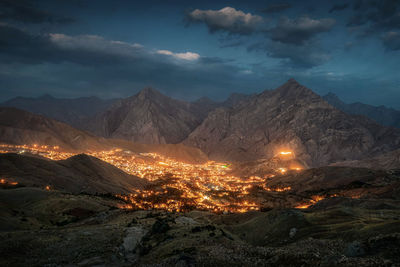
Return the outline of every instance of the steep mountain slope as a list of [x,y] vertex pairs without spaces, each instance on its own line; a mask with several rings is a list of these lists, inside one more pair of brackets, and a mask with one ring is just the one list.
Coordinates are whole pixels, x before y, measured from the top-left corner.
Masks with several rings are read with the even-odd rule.
[[254,94],[249,94],[251,95],[239,93],[232,93],[225,101],[221,103],[221,106],[227,107],[231,107],[235,106],[240,103],[244,101],[247,101],[256,95]]
[[85,97],[70,99],[64,99],[52,97],[51,95],[45,95],[37,98],[21,97],[17,97],[0,104],[0,106],[7,107],[13,107],[49,117],[69,124],[75,127],[81,128],[83,119],[93,116],[98,113],[105,110],[113,104],[117,99],[104,100],[96,97]]
[[358,159],[379,154],[393,150],[400,147],[400,131],[392,128],[387,128],[365,118],[348,115],[330,105],[319,96],[307,88],[297,83],[294,79],[290,79],[287,83],[274,90],[264,92],[231,108],[219,108],[211,112],[201,125],[194,130],[183,143],[200,148],[212,159],[238,161],[255,160],[263,158],[271,158],[281,150],[290,150],[294,152],[297,158],[310,166],[319,166],[350,159]]
[[185,139],[194,128],[201,123],[201,115],[196,115],[192,108],[190,103],[173,99],[162,94],[154,89],[147,88],[133,96],[119,101],[106,111],[99,115],[88,124],[88,129],[100,136],[123,139],[140,143],[157,144],[174,143],[178,143]]
[[208,160],[207,156],[197,148],[185,146],[181,144],[139,144],[130,142],[125,140],[109,139],[98,137],[84,131],[78,130],[64,123],[25,111],[13,108],[0,108],[0,143],[16,145],[31,145],[35,144],[40,145],[55,146],[59,146],[62,151],[77,152],[79,153],[96,150],[107,150],[117,148],[139,153],[146,153],[151,152],[158,153],[165,156],[192,163],[203,163]]
[[106,140],[76,129],[64,123],[25,111],[13,108],[0,108],[0,143],[4,143],[20,145],[25,144],[39,144],[53,146],[58,146],[65,150],[78,150],[103,149],[109,147]]
[[207,117],[208,113],[216,108],[221,106],[223,104],[220,102],[216,102],[207,97],[203,97],[196,100],[197,101],[190,102],[189,107],[191,112],[194,113],[197,118],[202,121],[203,119]]
[[350,114],[358,115],[362,115],[374,120],[380,124],[400,128],[400,111],[390,108],[383,106],[374,106],[365,104],[358,102],[349,104],[345,103],[339,99],[336,95],[332,93],[328,93],[327,95],[323,96],[324,100],[326,101],[338,109]]
[[74,193],[84,192],[91,193],[129,193],[134,188],[142,188],[149,183],[138,177],[130,175],[111,165],[96,158],[82,154],[74,156],[66,160],[56,161],[29,156],[14,154],[0,154],[0,175],[24,185],[44,188],[45,186],[50,185],[52,189],[62,190]]
[[162,94],[156,90],[151,88],[146,88],[137,94],[131,97],[117,101],[108,110],[99,113],[93,118],[89,118],[85,129],[97,135],[109,138],[116,138],[146,144],[174,144],[183,141],[207,116],[209,112],[214,110],[219,107],[229,107],[234,106],[243,101],[250,99],[253,95],[238,94],[234,93],[229,98],[222,102],[216,102],[206,97],[204,97],[192,102],[188,102],[171,98]]

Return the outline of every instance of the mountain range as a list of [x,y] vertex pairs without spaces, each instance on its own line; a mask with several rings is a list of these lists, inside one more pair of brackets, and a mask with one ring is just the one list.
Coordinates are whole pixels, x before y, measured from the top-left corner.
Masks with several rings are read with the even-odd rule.
[[370,118],[374,120],[380,124],[387,126],[391,126],[393,127],[400,128],[400,111],[396,110],[392,108],[388,108],[384,106],[374,106],[358,102],[348,104],[344,102],[337,96],[333,93],[329,93],[322,97],[326,101],[338,109],[350,114],[357,115],[362,115],[366,117]]
[[[77,128],[84,129],[88,128],[87,124],[95,116],[105,112],[109,108],[124,99],[103,99],[93,96],[89,97],[71,98],[57,98],[46,94],[35,98],[31,97],[16,97],[0,103],[0,107],[13,107],[49,117],[71,125]],[[400,128],[400,111],[395,109],[382,106],[375,106],[357,102],[348,104],[344,102],[334,93],[331,92],[323,96],[323,99],[336,108],[350,114],[364,116],[374,120],[380,124]],[[232,93],[224,102],[216,102],[206,97],[200,98],[192,102],[179,101],[187,106],[191,106],[190,110],[202,118],[206,117],[209,111],[219,107],[232,107],[243,101],[249,100],[257,94]],[[147,88],[144,90],[149,90],[155,93],[162,94],[153,89]]]
[[58,146],[63,151],[77,153],[85,153],[93,151],[106,150],[117,148],[125,149],[137,153],[144,153],[153,152],[182,161],[193,163],[202,163],[207,161],[207,156],[197,148],[189,147],[182,144],[141,144],[119,139],[108,139],[94,135],[86,131],[77,129],[65,123],[40,115],[14,108],[0,107],[0,143],[16,145],[35,145]]
[[110,99],[104,100],[97,97],[85,97],[70,99],[56,98],[47,94],[36,98],[22,97],[13,98],[0,104],[3,107],[13,107],[49,117],[69,124],[75,127],[80,128],[84,120],[110,107],[117,99]]
[[363,158],[394,150],[400,146],[400,131],[393,128],[384,127],[365,117],[349,115],[335,108],[314,92],[298,83],[293,78],[275,90],[267,90],[231,108],[219,108],[209,113],[207,117],[188,137],[183,143],[197,147],[204,151],[211,159],[236,161],[253,160],[272,157],[282,150],[294,151],[297,157],[309,166],[321,166],[332,162]]
[[[134,96],[116,102],[106,111],[99,114],[88,123],[88,130],[100,136],[111,138],[125,139],[133,142],[153,144],[180,143],[198,124],[199,126],[206,111],[201,110],[202,104],[190,103],[170,98],[151,88],[146,88]],[[206,102],[204,106],[209,105]]]
[[1,107],[0,110],[0,142],[5,143],[18,145],[29,144],[39,144],[51,146],[58,146],[67,151],[74,150],[86,150],[105,149],[105,147],[109,147],[106,140],[84,131],[76,129],[69,125],[44,116],[35,114],[15,108]]
[[[17,139],[22,141],[33,139],[46,143],[56,135],[65,143],[65,147],[85,147],[96,146],[97,142],[113,146],[126,140],[124,146],[130,146],[131,142],[150,146],[155,145],[179,144],[177,151],[186,151],[190,147],[199,148],[202,152],[191,151],[185,154],[200,155],[204,152],[211,160],[248,161],[272,158],[281,150],[292,150],[302,165],[313,167],[374,157],[400,148],[400,130],[382,125],[367,117],[350,114],[339,109],[311,90],[292,79],[274,90],[266,90],[258,94],[249,95],[241,94],[232,94],[225,102],[217,102],[204,98],[191,102],[173,99],[151,88],[146,88],[131,97],[115,100],[107,107],[103,106],[84,118],[77,131],[66,124],[66,130],[43,129],[50,125],[52,129],[60,123],[43,117],[39,120],[34,120],[32,116],[17,110],[2,108],[0,115],[0,141],[15,143]],[[48,133],[41,138],[31,138],[36,135],[42,136],[43,132]],[[22,127],[25,132],[21,134]]]

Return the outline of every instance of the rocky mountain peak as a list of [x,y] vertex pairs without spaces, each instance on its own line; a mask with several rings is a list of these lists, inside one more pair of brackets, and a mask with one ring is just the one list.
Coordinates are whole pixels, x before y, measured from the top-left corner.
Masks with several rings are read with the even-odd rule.
[[257,96],[259,102],[263,103],[266,105],[274,105],[279,103],[279,105],[283,104],[286,106],[296,105],[307,106],[312,103],[316,105],[323,106],[330,106],[316,93],[310,89],[302,85],[293,79],[289,79],[286,83],[273,90],[266,90]]
[[150,87],[147,87],[143,89],[136,95],[139,99],[143,100],[146,99],[155,99],[166,98],[170,98],[166,96],[162,94],[162,93],[155,89]]
[[295,79],[291,78],[285,83],[281,86],[276,89],[276,91],[281,93],[281,95],[294,94],[292,95],[306,94],[317,95],[310,89],[309,89],[306,87],[297,82]]
[[294,78],[290,78],[287,82],[288,83],[299,84],[300,85]]
[[169,97],[152,88],[145,88],[135,95],[119,102],[97,117],[92,123],[89,129],[99,135],[106,137],[118,138],[140,143],[153,144],[178,143],[185,139],[188,135],[201,121],[196,112],[191,109],[191,104],[187,102]]

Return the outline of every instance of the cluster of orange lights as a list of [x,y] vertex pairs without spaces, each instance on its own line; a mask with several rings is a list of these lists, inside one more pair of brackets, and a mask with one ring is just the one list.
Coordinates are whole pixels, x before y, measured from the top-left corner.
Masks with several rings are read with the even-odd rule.
[[5,185],[9,185],[13,186],[18,185],[18,182],[10,181],[6,180],[8,179],[2,178],[0,180],[0,184]]
[[[275,192],[280,193],[290,191],[292,187],[267,187],[266,179],[258,176],[238,177],[231,174],[231,170],[228,164],[211,161],[201,164],[192,164],[181,162],[153,153],[136,153],[119,149],[115,149],[107,151],[95,151],[87,154],[98,158],[115,166],[130,174],[146,179],[152,183],[142,191],[131,187],[131,194],[115,196],[126,202],[119,207],[125,209],[161,209],[171,211],[183,211],[191,209],[207,210],[217,212],[244,212],[260,209],[262,200],[252,194],[253,190],[260,190],[266,192]],[[21,153],[34,153],[55,160],[61,160],[69,158],[75,154],[61,151],[57,146],[22,145],[24,146],[0,145],[0,153],[16,152]],[[284,174],[290,171],[283,167],[268,175],[273,178],[276,173]],[[322,199],[312,199],[310,203],[300,205],[296,208],[305,208]],[[281,151],[280,155],[293,155],[291,151]],[[46,185],[45,190],[51,190],[51,185]],[[290,170],[302,170],[298,166]]]
[[307,203],[303,203],[295,207],[295,208],[302,209],[306,209],[313,205],[314,205],[320,201],[326,198],[332,198],[340,196],[337,194],[330,194],[332,195],[323,196],[319,195],[315,195],[311,197],[311,198]]

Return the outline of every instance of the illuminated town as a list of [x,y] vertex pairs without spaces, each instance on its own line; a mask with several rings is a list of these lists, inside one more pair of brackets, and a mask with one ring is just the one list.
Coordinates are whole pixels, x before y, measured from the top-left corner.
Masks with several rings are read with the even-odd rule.
[[[238,177],[231,174],[231,169],[229,164],[211,161],[201,164],[190,164],[174,160],[155,153],[137,153],[120,149],[112,149],[114,150],[90,152],[86,154],[100,159],[117,167],[130,174],[147,180],[151,182],[145,189],[130,188],[131,194],[114,196],[122,200],[127,204],[120,205],[120,208],[129,209],[160,209],[179,212],[194,209],[207,210],[219,213],[226,212],[244,212],[261,209],[260,201],[249,193],[255,188],[265,192],[284,193],[292,189],[288,187],[267,187],[267,179],[273,179],[274,175],[284,174],[290,171],[298,171],[302,169],[298,167],[289,170],[283,167],[278,168],[263,178],[258,176]],[[55,160],[64,160],[75,155],[74,153],[64,152],[57,146],[23,145],[4,145],[0,146],[0,153],[27,153]],[[306,208],[322,199],[322,197],[317,197],[308,203],[302,204],[295,208]],[[278,154],[285,156],[292,156],[292,152],[284,151]],[[45,190],[51,190],[53,185],[46,185]],[[6,182],[3,178],[2,183]]]

